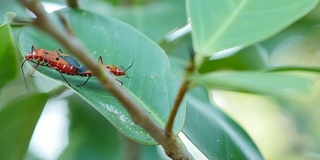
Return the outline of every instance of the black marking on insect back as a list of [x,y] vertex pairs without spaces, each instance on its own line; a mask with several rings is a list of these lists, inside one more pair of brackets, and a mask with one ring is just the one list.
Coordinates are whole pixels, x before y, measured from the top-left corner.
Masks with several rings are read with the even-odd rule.
[[85,66],[81,66],[83,67],[77,68],[77,70],[76,70],[78,74],[84,74],[87,70],[88,72],[88,68]]
[[68,62],[70,66],[75,66],[73,67],[80,68],[81,67],[79,63],[73,58],[68,56],[58,56],[63,59],[67,62]]

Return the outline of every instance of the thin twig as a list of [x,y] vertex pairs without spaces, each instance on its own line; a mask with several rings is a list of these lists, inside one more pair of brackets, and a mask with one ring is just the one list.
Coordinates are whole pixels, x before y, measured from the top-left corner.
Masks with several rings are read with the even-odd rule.
[[176,98],[172,109],[167,123],[165,129],[167,135],[170,136],[173,134],[172,127],[173,129],[174,120],[178,111],[180,105],[186,92],[187,92],[189,81],[190,80],[184,80],[181,86],[177,96]]
[[[179,91],[176,98],[173,106],[167,123],[165,129],[167,136],[169,136],[169,137],[173,135],[173,128],[174,120],[178,111],[180,105],[186,92],[187,92],[190,82],[190,80],[188,79],[184,79]],[[194,62],[194,58],[195,54],[193,48],[191,48],[189,49],[190,57],[190,62],[187,66],[185,70],[185,77],[187,77],[189,75],[194,73],[195,69]]]
[[128,112],[132,118],[135,123],[145,129],[164,149],[168,156],[174,159],[193,159],[192,157],[182,145],[178,144],[176,136],[167,137],[163,128],[160,127],[152,121],[142,109],[138,105],[134,103],[124,90],[118,85],[109,72],[104,72],[100,67],[93,59],[90,55],[88,51],[84,46],[82,42],[72,34],[63,30],[59,29],[56,24],[51,21],[48,15],[43,8],[42,4],[37,0],[20,0],[23,5],[35,14],[37,18],[34,20],[33,24],[53,37],[58,41],[86,66],[93,71],[93,72],[100,81],[103,87],[107,89],[111,94],[113,94]]

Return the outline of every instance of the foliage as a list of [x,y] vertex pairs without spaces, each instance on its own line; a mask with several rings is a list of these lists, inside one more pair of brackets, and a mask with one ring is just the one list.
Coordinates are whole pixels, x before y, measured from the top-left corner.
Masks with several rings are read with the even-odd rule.
[[[235,119],[210,100],[212,89],[240,92],[271,97],[276,102],[285,106],[295,106],[293,99],[312,93],[317,78],[316,74],[319,70],[317,65],[308,66],[293,64],[283,64],[286,68],[275,67],[271,62],[278,62],[273,59],[278,54],[273,54],[281,48],[286,51],[293,43],[284,44],[285,40],[302,34],[308,41],[317,40],[313,35],[319,31],[309,29],[317,23],[315,11],[311,12],[319,1],[313,0],[300,1],[286,0],[276,2],[265,0],[232,1],[214,0],[131,0],[101,0],[89,1],[80,1],[80,9],[64,8],[49,14],[58,25],[57,15],[65,16],[72,30],[82,41],[96,60],[101,55],[105,64],[128,67],[134,60],[133,67],[126,71],[128,77],[114,77],[124,83],[122,88],[140,106],[154,122],[162,127],[165,126],[182,81],[190,82],[189,90],[180,105],[178,113],[175,118],[174,133],[183,132],[194,145],[209,159],[264,159],[270,156],[257,144]],[[88,77],[65,75],[75,95],[63,97],[69,104],[70,119],[69,142],[59,159],[99,159],[103,158],[120,159],[125,154],[123,149],[129,141],[126,137],[139,143],[139,159],[162,158],[153,145],[158,144],[145,130],[133,123],[128,113],[111,93],[102,88],[96,78],[91,78],[86,85],[79,87],[75,85],[83,83]],[[32,46],[54,51],[59,48],[68,55],[67,50],[51,37],[34,27],[15,22],[30,21],[31,16],[27,16],[23,7],[15,1],[1,2],[0,35],[6,40],[1,42],[0,56],[1,66],[0,72],[1,78],[0,83],[1,91],[13,90],[13,83],[24,83],[20,80],[12,81],[18,70],[16,56],[26,55]],[[0,99],[8,99],[8,103],[0,105],[0,123],[3,128],[0,133],[0,139],[6,140],[0,147],[0,157],[6,159],[20,159],[26,153],[33,130],[44,106],[49,97],[53,98],[62,91],[59,87],[44,93],[33,86],[31,92],[25,92],[17,101],[14,95],[2,93]],[[49,78],[69,87],[58,71],[40,65],[37,69],[44,79]],[[190,63],[190,53],[193,47],[195,52],[194,58],[195,72],[189,72],[184,69]],[[230,54],[219,55],[219,51],[232,48]],[[27,77],[27,85],[33,83],[38,87],[42,85]],[[13,12],[5,15],[6,11],[16,12],[17,18],[12,21]],[[185,33],[175,37],[180,28],[184,28]],[[189,17],[192,30],[188,24]],[[44,87],[51,89],[54,85]],[[21,141],[17,142],[17,136]],[[58,3],[64,4],[63,0]]]

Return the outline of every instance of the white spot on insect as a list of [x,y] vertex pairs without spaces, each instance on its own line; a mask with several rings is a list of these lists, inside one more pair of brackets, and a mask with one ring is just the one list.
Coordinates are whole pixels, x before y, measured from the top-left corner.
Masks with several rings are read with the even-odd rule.
[[66,66],[67,65],[63,65],[63,70]]

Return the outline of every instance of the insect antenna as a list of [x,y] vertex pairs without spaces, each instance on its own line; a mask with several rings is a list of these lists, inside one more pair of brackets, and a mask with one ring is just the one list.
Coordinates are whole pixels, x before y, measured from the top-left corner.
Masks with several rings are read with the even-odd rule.
[[[124,70],[125,75],[127,78],[131,78],[127,75],[126,71],[132,67],[134,63],[134,60],[133,60],[130,66],[129,66],[125,69]],[[125,67],[121,66],[119,66],[123,68]]]

